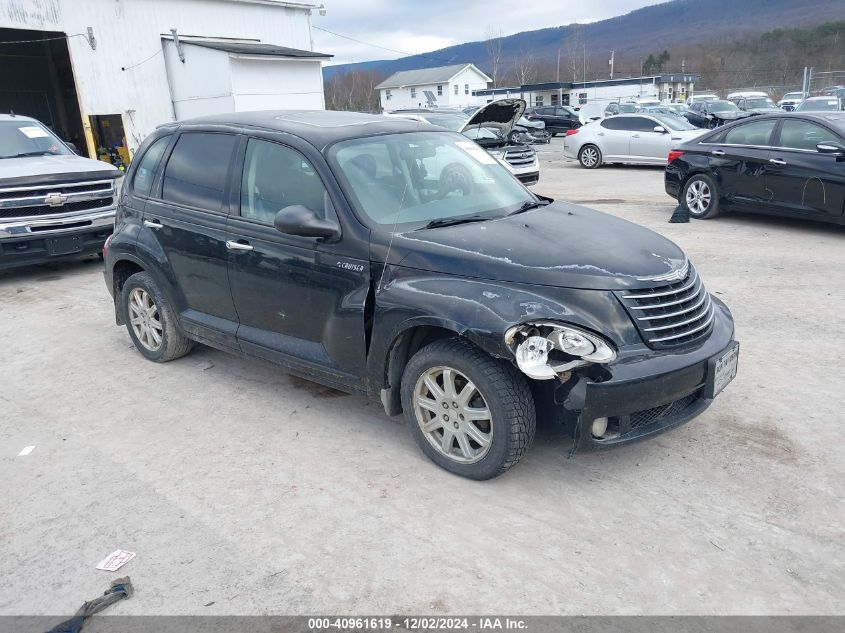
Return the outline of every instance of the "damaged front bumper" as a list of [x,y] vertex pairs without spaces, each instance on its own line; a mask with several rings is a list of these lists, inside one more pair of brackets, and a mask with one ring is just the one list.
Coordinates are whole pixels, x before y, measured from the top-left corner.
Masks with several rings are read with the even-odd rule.
[[[566,381],[545,381],[537,387],[542,393],[537,414],[567,425],[575,440],[574,450],[603,450],[651,437],[692,420],[710,406],[720,386],[714,385],[716,361],[731,353],[738,353],[738,345],[733,338],[733,322],[726,306],[714,299],[716,314],[711,335],[695,348],[660,352],[644,347],[619,351],[619,357],[611,364],[571,372]],[[599,438],[593,435],[596,424],[606,429]]]

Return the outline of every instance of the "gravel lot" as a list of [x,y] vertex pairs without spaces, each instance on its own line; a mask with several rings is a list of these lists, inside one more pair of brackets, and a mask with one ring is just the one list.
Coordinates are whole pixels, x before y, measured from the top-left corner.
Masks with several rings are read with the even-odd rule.
[[762,217],[729,216],[685,225],[667,224],[674,203],[663,193],[661,168],[617,167],[588,171],[562,159],[562,138],[542,149],[542,177],[537,192],[589,205],[648,226],[681,244],[711,290],[732,308],[742,346],[739,375],[708,412],[693,422],[656,439],[607,453],[565,458],[570,443],[554,428],[541,424],[535,446],[522,463],[498,480],[482,483],[461,480],[433,466],[417,449],[401,418],[387,419],[379,405],[287,376],[279,368],[205,348],[167,366],[149,363],[132,349],[125,329],[116,327],[98,260],[67,262],[0,274],[0,495],[5,500],[0,522],[0,614],[68,614],[104,590],[115,575],[93,569],[102,557],[120,547],[138,554],[118,575],[131,575],[137,595],[109,609],[110,614],[260,614],[343,613],[366,614],[842,614],[845,579],[841,373],[845,363],[845,229]]

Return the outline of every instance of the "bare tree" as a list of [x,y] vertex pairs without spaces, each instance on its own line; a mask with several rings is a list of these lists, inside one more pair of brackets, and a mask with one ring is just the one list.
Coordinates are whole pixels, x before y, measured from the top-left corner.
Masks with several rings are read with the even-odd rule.
[[583,38],[583,26],[577,23],[572,23],[566,29],[566,37],[564,41],[565,47],[573,82],[577,82],[583,63],[583,49],[584,45]]
[[523,49],[514,59],[514,70],[517,82],[521,85],[531,84],[536,79],[538,67],[535,54],[529,50]]
[[500,27],[487,26],[485,45],[487,51],[490,70],[494,88],[499,86],[502,49],[502,41],[503,35]]

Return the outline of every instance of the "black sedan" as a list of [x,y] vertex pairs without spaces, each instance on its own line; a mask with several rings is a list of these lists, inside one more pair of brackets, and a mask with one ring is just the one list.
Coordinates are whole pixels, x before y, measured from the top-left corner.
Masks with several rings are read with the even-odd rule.
[[543,121],[545,125],[545,129],[553,136],[557,134],[564,134],[569,130],[579,128],[581,125],[578,114],[568,106],[545,106],[526,109],[524,116],[531,121]]
[[665,191],[688,208],[691,216],[699,219],[710,218],[722,211],[740,211],[791,216],[843,224],[845,205],[845,112],[832,113],[789,113],[759,116],[724,127],[680,145],[670,153],[665,175]]
[[708,101],[696,101],[691,106],[684,114],[690,123],[700,128],[714,128],[739,119],[748,117],[752,114],[741,110],[738,106],[732,102],[724,100],[712,100]]

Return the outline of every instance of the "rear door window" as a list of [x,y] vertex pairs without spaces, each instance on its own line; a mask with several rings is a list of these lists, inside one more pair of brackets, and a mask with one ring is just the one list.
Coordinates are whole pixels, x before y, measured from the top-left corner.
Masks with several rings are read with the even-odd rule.
[[216,212],[222,211],[232,155],[236,145],[237,137],[232,134],[226,134],[206,132],[186,132],[180,136],[167,163],[163,177],[162,198],[173,203]]
[[727,130],[721,142],[724,144],[737,145],[766,146],[770,145],[771,136],[779,119],[769,119],[762,121],[758,121],[737,126]]
[[629,131],[633,130],[632,123],[634,119],[640,117],[610,117],[601,121],[601,126],[607,129],[612,130]]

